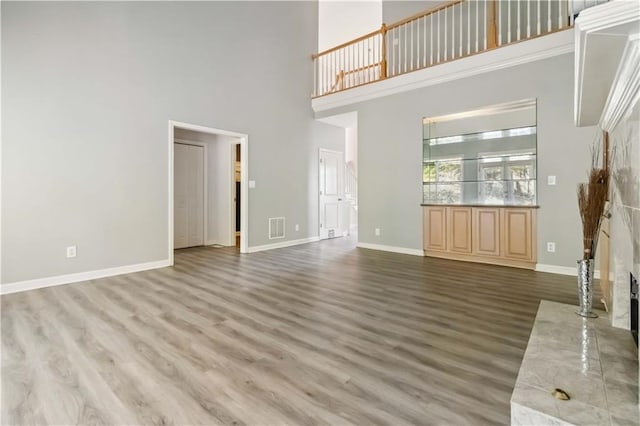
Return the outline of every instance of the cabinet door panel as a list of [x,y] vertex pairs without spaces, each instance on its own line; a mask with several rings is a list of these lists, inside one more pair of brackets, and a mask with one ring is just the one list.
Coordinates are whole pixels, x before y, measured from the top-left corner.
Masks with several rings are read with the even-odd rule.
[[424,250],[438,250],[443,251],[447,249],[446,239],[447,231],[446,207],[429,206],[424,208],[424,219],[423,224],[424,240]]
[[531,210],[527,209],[504,209],[504,258],[530,261],[533,260],[532,221]]
[[471,208],[467,207],[449,207],[449,229],[448,250],[454,252],[467,253],[471,253],[472,249],[472,231],[471,233],[472,219]]
[[500,208],[473,208],[473,250],[475,254],[486,256],[500,256]]

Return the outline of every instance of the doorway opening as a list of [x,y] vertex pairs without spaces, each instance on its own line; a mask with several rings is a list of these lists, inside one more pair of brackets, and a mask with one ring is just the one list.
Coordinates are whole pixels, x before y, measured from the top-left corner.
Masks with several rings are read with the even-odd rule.
[[172,265],[174,249],[199,246],[238,246],[241,253],[246,253],[248,244],[248,136],[245,134],[174,121],[169,121],[169,180],[168,245],[169,257]]
[[[320,215],[320,224],[319,235],[321,239],[349,235],[357,237],[358,226],[358,122],[357,111],[321,118],[317,120],[345,129],[345,139],[344,150],[340,152],[321,149],[319,155],[319,176],[320,193],[319,197]],[[331,191],[335,191],[335,195],[331,195]]]

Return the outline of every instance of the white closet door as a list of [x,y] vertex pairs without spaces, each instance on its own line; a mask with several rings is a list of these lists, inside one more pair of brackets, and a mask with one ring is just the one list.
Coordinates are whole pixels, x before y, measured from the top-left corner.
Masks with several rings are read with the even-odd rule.
[[181,144],[176,143],[174,147],[174,249],[204,245],[204,148],[200,146]]

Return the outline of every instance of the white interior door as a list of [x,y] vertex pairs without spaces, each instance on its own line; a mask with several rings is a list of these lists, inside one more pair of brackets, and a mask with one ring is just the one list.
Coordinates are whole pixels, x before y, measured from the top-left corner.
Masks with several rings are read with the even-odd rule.
[[344,196],[344,160],[343,153],[334,151],[324,150],[320,150],[319,161],[319,180],[320,194],[319,198],[320,214],[320,226],[319,235],[321,239],[331,238],[343,235],[343,229],[345,226],[342,213],[342,207]]
[[174,249],[204,245],[204,147],[199,146],[175,143],[174,149]]

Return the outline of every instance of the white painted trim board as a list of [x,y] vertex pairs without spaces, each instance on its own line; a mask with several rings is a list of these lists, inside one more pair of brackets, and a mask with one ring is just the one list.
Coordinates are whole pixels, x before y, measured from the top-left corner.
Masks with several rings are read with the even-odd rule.
[[276,243],[257,246],[248,247],[247,253],[252,253],[282,248],[304,244],[314,242],[320,241],[319,236],[310,237],[301,239],[285,241]]
[[360,248],[376,250],[396,253],[403,254],[419,256],[424,256],[424,251],[421,249],[415,249],[393,246],[384,245],[368,243],[358,242],[356,247]]
[[[540,272],[552,273],[556,274],[572,276],[577,276],[577,267],[570,267],[538,263],[536,266],[535,271]],[[594,279],[600,279],[600,270],[595,269],[594,272]]]
[[98,270],[68,274],[50,277],[8,283],[0,285],[0,294],[4,295],[14,293],[48,287],[81,282],[125,274],[161,268],[171,266],[169,258],[165,260],[156,261],[110,268]]

